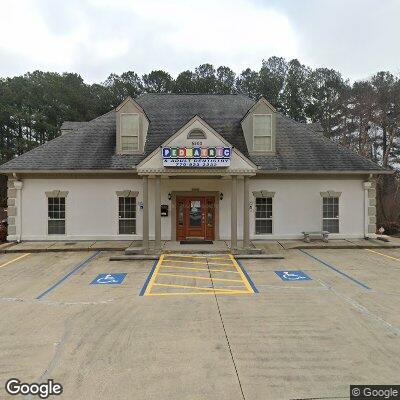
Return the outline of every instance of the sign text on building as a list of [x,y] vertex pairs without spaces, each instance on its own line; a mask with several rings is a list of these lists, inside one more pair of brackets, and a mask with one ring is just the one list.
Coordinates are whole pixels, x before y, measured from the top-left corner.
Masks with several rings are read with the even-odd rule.
[[163,165],[167,167],[201,167],[205,168],[210,167],[227,167],[230,165],[230,161],[232,149],[228,147],[195,147],[191,148],[185,147],[164,147],[162,149]]

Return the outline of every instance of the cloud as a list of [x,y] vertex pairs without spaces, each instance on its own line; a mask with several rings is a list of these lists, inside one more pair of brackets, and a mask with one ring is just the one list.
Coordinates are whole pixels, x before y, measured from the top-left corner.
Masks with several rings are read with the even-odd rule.
[[[248,66],[259,67],[262,58],[278,53],[288,57],[296,56],[296,37],[286,16],[272,9],[265,9],[245,0],[229,1],[204,0],[200,2],[192,2],[183,0],[167,1],[154,0],[142,1],[89,0],[64,2],[24,0],[19,2],[9,2],[0,18],[0,48],[4,51],[14,51],[17,57],[23,57],[27,64],[15,69],[15,63],[4,60],[3,74],[15,75],[37,68],[48,70],[81,72],[88,80],[103,80],[109,72],[120,72],[130,69],[143,73],[153,69],[162,68],[176,74],[184,69],[193,68],[203,62],[228,65],[239,71]],[[13,29],[18,24],[19,29]]]
[[307,65],[334,67],[352,78],[367,76],[378,70],[389,69],[395,72],[399,64],[399,54],[396,50],[400,29],[395,17],[400,14],[400,1],[393,0],[377,3],[370,0],[302,0],[203,0],[199,2],[183,0],[72,0],[56,2],[52,0],[22,0],[3,4],[0,19],[0,75],[5,76],[18,75],[35,69],[78,72],[89,81],[102,81],[112,72],[121,73],[130,69],[142,74],[155,69],[165,69],[175,75],[186,69],[192,69],[202,63],[209,62],[216,66],[226,65],[238,72],[247,67],[259,69],[262,60],[274,55],[299,59]]
[[[397,50],[400,36],[400,25],[397,20],[400,13],[400,0],[387,0],[379,2],[371,0],[304,0],[300,1],[292,0],[274,0],[272,4],[285,14],[298,36],[298,51],[302,62],[315,67],[320,66],[334,68],[342,72],[344,76],[353,79],[367,78],[378,71],[383,70],[389,70],[395,73],[399,73],[400,61],[400,54]],[[254,3],[261,5],[263,1]]]

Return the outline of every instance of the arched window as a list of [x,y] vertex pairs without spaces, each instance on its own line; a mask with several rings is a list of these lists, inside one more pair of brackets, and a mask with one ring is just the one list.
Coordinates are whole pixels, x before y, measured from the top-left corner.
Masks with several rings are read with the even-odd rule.
[[206,135],[205,132],[200,129],[196,128],[188,132],[187,139],[206,139]]

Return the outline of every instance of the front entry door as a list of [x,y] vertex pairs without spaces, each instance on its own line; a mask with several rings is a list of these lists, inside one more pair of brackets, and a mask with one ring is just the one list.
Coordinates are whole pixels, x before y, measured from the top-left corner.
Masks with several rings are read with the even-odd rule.
[[185,197],[177,197],[176,206],[176,224],[177,240],[182,240],[194,238],[209,240],[214,240],[215,209],[214,207],[215,201],[214,197],[200,197],[189,196]]

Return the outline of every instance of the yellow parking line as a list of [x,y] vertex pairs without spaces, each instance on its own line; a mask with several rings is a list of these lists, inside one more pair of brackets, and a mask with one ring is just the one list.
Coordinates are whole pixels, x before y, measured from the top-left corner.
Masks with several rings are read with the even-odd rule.
[[145,296],[149,294],[153,285],[154,285],[155,279],[163,261],[164,257],[163,253],[160,257],[156,267],[153,274],[151,278],[144,294]]
[[232,264],[220,263],[208,262],[208,265],[224,266],[228,266],[232,267],[233,266]]
[[166,262],[170,262],[185,263],[198,264],[205,265],[207,264],[207,260],[202,261],[195,261],[179,260],[172,260],[168,258],[168,259],[163,260]]
[[368,249],[366,249],[367,251],[375,253],[387,258],[392,259],[398,261],[400,261],[400,259],[392,256],[387,255],[383,253],[378,252],[374,250]]
[[207,262],[207,260],[203,261],[205,262],[195,261],[189,261],[165,259],[164,261],[167,262],[187,263],[193,264],[210,265],[227,266],[233,266],[232,264],[220,263]]
[[1,265],[0,264],[0,268],[4,267],[14,262],[27,256],[31,254],[32,253],[26,253],[28,254],[24,254],[16,258],[5,263]]
[[229,260],[228,254],[227,257],[210,257],[204,256],[186,255],[178,255],[170,253],[169,253],[165,255],[170,257],[189,258],[203,258],[217,260]]
[[183,267],[167,265],[162,265],[161,268],[182,269],[180,270],[200,270],[214,272],[218,272],[229,273],[240,274],[236,271],[234,271],[215,269],[202,268],[188,267]]
[[[216,293],[221,294],[249,294],[254,292],[245,275],[232,255],[226,255],[230,258],[199,256],[182,256],[186,258],[192,257],[200,259],[204,257],[204,261],[173,260],[169,258],[182,257],[171,254],[162,254],[157,263],[148,285],[144,294],[146,296],[156,296],[210,294]],[[235,288],[229,289],[225,286],[221,286],[217,288],[213,287],[203,287],[187,285],[156,283],[158,276],[174,277],[188,279],[195,279],[213,281],[241,283]],[[185,271],[205,271],[225,273],[232,273],[239,274],[241,279],[230,279],[198,276],[194,275],[179,274],[161,272],[161,268],[175,269]],[[153,293],[152,291],[155,286],[182,289],[193,289],[188,292],[175,292]],[[210,259],[216,259],[229,260],[231,264],[225,263],[209,262]],[[222,266],[219,268],[211,269],[210,266]],[[178,266],[174,263],[182,263],[187,265]],[[192,267],[188,266],[187,264],[195,264]],[[170,265],[165,265],[165,263]]]
[[[181,295],[214,295],[214,292],[169,292],[165,293],[152,293],[148,295],[150,296],[162,296]],[[223,292],[218,292],[218,295],[222,295],[225,294],[229,295],[238,294],[249,294],[249,292],[245,291],[221,291]]]
[[[188,275],[184,275],[165,273],[158,273],[159,276],[168,276],[179,277],[189,279],[212,280],[210,279],[212,278],[208,277],[203,277]],[[239,282],[243,282],[241,280],[227,279],[217,278],[213,278],[211,279],[216,281],[220,281]]]
[[234,257],[230,254],[229,256],[230,256],[232,262],[236,268],[240,275],[244,284],[249,291],[249,292],[254,293],[254,291],[251,286],[247,279],[242,270],[239,266],[237,262]]
[[[238,290],[229,289],[215,288],[206,288],[195,286],[182,285],[168,284],[155,283],[154,286],[161,286],[168,287],[183,288],[194,289],[206,291],[231,292],[237,292]],[[243,292],[246,293],[248,292]]]

